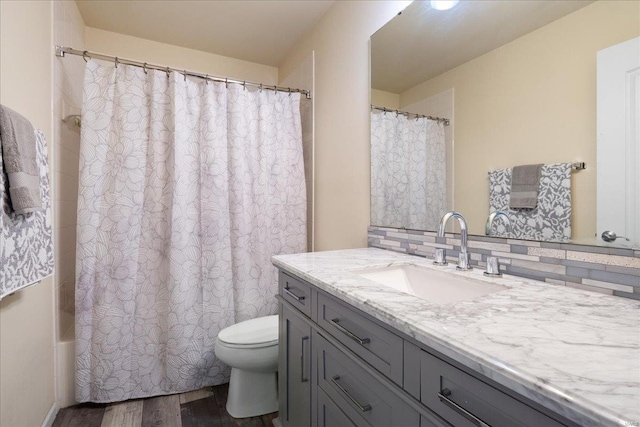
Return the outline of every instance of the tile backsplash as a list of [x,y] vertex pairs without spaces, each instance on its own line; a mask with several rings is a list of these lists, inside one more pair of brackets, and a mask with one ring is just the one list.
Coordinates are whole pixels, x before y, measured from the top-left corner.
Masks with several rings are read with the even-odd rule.
[[[481,236],[469,236],[468,244],[472,266],[484,269],[488,255],[498,257],[503,272],[514,275],[566,286],[640,300],[640,250],[595,246],[540,242]],[[447,248],[447,260],[457,264],[460,245],[460,234],[447,233],[445,238],[437,238],[435,232],[411,230],[374,226],[369,226],[368,231],[368,246],[431,258],[436,248]]]

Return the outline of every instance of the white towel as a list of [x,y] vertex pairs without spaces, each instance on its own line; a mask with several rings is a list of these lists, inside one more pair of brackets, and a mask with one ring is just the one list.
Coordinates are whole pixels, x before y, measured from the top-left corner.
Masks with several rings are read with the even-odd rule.
[[35,131],[36,145],[36,156],[40,182],[41,182],[40,193],[43,209],[27,215],[16,214],[10,206],[7,176],[2,165],[2,154],[0,153],[0,269],[0,299],[9,294],[39,281],[52,274],[54,269],[53,243],[51,221],[51,204],[46,141],[41,131]]

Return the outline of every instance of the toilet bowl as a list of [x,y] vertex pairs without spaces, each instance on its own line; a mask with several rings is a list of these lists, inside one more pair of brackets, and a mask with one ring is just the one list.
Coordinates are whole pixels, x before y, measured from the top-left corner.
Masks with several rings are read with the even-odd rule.
[[223,362],[232,367],[226,408],[228,413],[235,418],[243,418],[256,416],[278,411],[277,386],[278,344],[278,314],[244,321],[226,328],[219,333],[215,345],[216,356]]

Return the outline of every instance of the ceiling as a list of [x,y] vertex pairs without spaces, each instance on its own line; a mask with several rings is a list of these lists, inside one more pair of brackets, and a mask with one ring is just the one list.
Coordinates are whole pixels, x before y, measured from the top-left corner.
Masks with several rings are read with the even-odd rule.
[[419,84],[514,40],[587,5],[593,1],[558,1],[500,0],[492,1],[462,0],[453,8],[447,11],[439,11],[431,8],[428,1],[416,1],[371,37],[371,68],[372,88],[399,94]]
[[111,1],[105,0],[76,0],[85,25],[91,27],[239,59],[277,67],[300,38],[315,26],[335,1],[274,1],[270,0],[248,1],[201,1],[179,0],[168,1],[148,0]]

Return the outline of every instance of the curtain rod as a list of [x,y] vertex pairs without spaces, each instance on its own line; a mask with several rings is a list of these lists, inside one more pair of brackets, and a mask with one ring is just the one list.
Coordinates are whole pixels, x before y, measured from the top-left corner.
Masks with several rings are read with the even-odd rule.
[[137,61],[99,53],[79,50],[59,45],[55,45],[55,55],[58,57],[63,57],[67,54],[82,56],[85,60],[90,59],[98,59],[113,62],[116,64],[123,64],[130,65],[147,69],[159,70],[168,73],[172,71],[180,73],[186,76],[201,78],[206,80],[219,82],[227,84],[231,83],[260,88],[261,89],[270,90],[278,92],[299,93],[303,94],[307,99],[311,99],[311,93],[309,90],[288,88],[247,81],[243,81],[221,77],[168,67]]
[[417,114],[413,113],[400,111],[396,109],[391,109],[384,107],[377,106],[372,104],[371,109],[379,110],[379,111],[396,113],[396,115],[403,115],[408,117],[411,116],[416,116],[416,118],[425,118],[436,121],[441,122],[446,126],[449,126],[450,122],[449,119],[430,116]]

